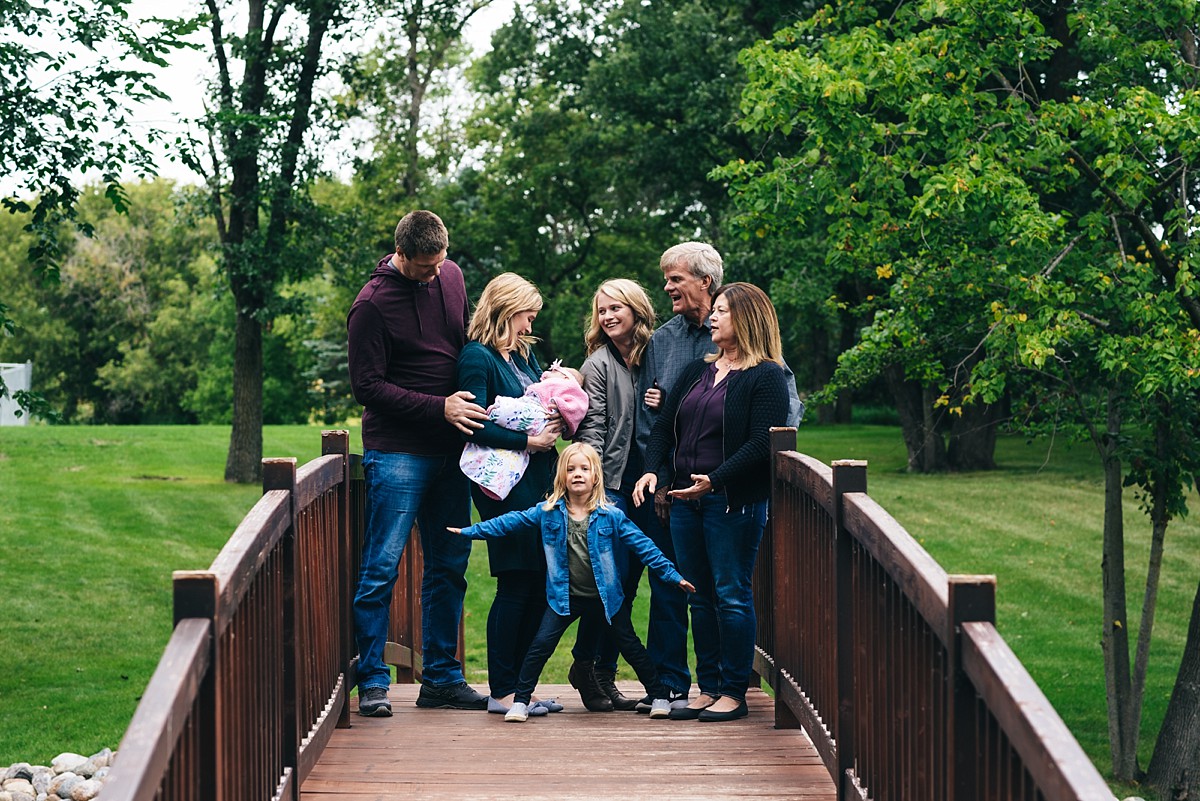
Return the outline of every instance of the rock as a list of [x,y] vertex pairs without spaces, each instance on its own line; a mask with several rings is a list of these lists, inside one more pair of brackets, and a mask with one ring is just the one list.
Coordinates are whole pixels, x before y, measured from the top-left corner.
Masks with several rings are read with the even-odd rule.
[[31,782],[35,790],[39,795],[43,795],[49,792],[49,787],[55,775],[48,768],[40,767],[34,771]]
[[57,774],[62,774],[68,772],[75,772],[75,768],[80,766],[87,761],[87,757],[82,755],[69,752],[64,752],[55,757],[51,764],[52,771]]
[[79,776],[72,772],[67,772],[58,775],[51,783],[47,793],[57,795],[61,798],[69,798],[71,790],[74,786],[84,780]]
[[12,764],[0,779],[6,780],[11,779],[31,779],[33,771],[32,766],[26,762]]
[[89,761],[93,763],[97,769],[111,765],[114,752],[110,749],[104,748],[89,757]]
[[14,795],[18,793],[36,795],[33,785],[27,779],[21,778],[19,779],[16,778],[3,781],[3,790]]
[[70,797],[73,801],[89,801],[98,795],[103,786],[101,781],[93,779],[87,779],[78,784],[72,789]]

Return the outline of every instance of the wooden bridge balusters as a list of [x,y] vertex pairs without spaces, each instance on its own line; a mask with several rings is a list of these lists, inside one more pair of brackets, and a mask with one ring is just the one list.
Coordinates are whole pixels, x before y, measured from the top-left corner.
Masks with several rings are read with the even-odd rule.
[[855,549],[853,539],[843,533],[843,495],[853,492],[867,493],[867,463],[863,461],[843,460],[833,462],[833,518],[835,534],[834,577],[835,609],[839,611],[836,618],[837,704],[836,721],[832,728],[837,745],[837,761],[834,776],[840,799],[849,798],[848,786],[857,759],[854,727],[856,723],[853,689],[855,685],[855,666],[857,646],[854,622],[857,614],[856,599],[859,595],[855,590]]

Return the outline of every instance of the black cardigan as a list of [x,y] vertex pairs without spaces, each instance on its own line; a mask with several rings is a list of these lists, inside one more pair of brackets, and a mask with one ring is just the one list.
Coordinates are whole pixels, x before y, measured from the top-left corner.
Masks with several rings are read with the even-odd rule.
[[[724,380],[728,382],[722,418],[723,430],[723,463],[708,475],[714,492],[724,492],[731,507],[767,500],[770,490],[770,427],[786,425],[789,399],[783,368],[773,362],[765,361],[749,369],[730,372]],[[668,395],[652,431],[646,454],[646,471],[656,473],[661,487],[673,481],[674,465],[673,453],[679,437],[677,417],[681,401],[699,381],[711,364],[699,358],[686,367]]]

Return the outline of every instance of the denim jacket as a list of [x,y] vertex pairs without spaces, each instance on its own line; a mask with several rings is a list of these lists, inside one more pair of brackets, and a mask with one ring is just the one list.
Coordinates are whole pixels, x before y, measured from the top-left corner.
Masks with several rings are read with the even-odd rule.
[[[652,541],[615,506],[605,505],[592,512],[588,520],[588,549],[596,582],[607,619],[611,620],[624,602],[621,578],[614,556],[614,543],[618,539],[665,583],[678,585],[682,577],[672,564]],[[547,567],[546,591],[548,604],[555,613],[564,616],[570,614],[566,500],[562,498],[548,511],[543,502],[523,511],[513,511],[463,529],[462,534],[473,539],[490,539],[525,531],[540,531]]]

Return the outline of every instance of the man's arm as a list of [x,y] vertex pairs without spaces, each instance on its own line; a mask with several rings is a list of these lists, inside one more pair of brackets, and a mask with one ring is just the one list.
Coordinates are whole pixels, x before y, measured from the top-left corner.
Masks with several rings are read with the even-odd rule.
[[348,365],[353,395],[359,404],[390,416],[401,416],[417,421],[431,423],[445,419],[446,397],[409,390],[388,380],[387,369],[391,355],[391,340],[385,323],[378,309],[368,303],[352,307],[348,320]]

